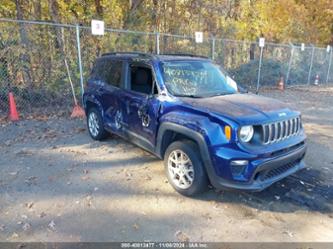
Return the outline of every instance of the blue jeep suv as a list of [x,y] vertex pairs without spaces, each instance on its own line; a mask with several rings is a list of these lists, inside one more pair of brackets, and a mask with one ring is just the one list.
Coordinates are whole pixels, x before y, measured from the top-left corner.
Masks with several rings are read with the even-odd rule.
[[305,167],[303,159],[306,151],[306,137],[302,126],[300,112],[293,110],[283,103],[276,100],[251,94],[242,94],[230,83],[230,79],[222,69],[207,58],[189,55],[159,55],[139,53],[107,53],[97,59],[88,80],[83,99],[87,120],[88,131],[93,139],[100,140],[106,137],[108,133],[113,133],[130,141],[164,160],[165,170],[170,184],[181,194],[190,196],[205,190],[209,183],[216,188],[228,188],[244,190],[260,191],[277,181]]

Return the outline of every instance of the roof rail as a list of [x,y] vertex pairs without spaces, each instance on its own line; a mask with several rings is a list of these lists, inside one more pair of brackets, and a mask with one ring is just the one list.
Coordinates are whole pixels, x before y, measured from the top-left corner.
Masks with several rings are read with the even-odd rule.
[[145,57],[153,57],[153,54],[141,52],[110,52],[102,54],[102,56],[115,55],[135,55]]
[[201,55],[198,55],[186,53],[164,53],[160,55],[175,56],[183,56],[194,57],[198,57],[203,58],[210,59],[209,57]]

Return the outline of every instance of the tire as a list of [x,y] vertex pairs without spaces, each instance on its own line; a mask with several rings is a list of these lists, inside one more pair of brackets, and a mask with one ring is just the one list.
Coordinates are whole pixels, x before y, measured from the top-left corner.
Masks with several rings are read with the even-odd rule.
[[[198,146],[194,142],[187,140],[183,140],[181,141],[177,141],[170,144],[165,153],[164,157],[164,161],[165,169],[169,182],[173,187],[176,191],[183,195],[188,196],[193,196],[206,191],[207,190],[209,181],[203,164],[201,159],[200,152]],[[190,161],[177,167],[175,162],[179,161],[179,157]],[[180,154],[185,153],[185,157]],[[193,172],[191,172],[190,168],[192,168]],[[192,167],[190,165],[191,162]]]
[[89,109],[87,115],[87,126],[90,136],[95,140],[102,140],[106,138],[108,134],[106,130],[104,128],[103,120],[101,115],[98,109],[94,107],[93,107]]

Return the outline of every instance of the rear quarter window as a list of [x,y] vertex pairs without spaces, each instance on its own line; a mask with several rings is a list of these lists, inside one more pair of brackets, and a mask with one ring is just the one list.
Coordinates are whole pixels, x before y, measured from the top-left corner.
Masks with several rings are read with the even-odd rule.
[[109,85],[111,85],[117,87],[121,87],[121,78],[122,73],[123,63],[122,61],[107,59],[99,59],[101,60],[97,60],[95,64],[91,73],[91,77],[95,80],[100,80],[104,82]]

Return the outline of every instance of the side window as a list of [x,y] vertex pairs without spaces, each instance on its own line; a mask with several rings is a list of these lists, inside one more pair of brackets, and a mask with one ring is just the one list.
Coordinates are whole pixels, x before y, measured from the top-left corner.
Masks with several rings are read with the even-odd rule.
[[94,63],[93,68],[90,75],[90,79],[97,80],[103,80],[103,71],[104,61],[99,59],[100,60],[98,60]]
[[123,62],[122,61],[108,60],[106,60],[104,66],[104,78],[106,83],[113,86],[117,87],[121,87],[121,79]]
[[130,89],[134,91],[146,94],[150,94],[152,93],[153,79],[152,70],[149,68],[145,66],[137,65],[130,65],[130,76],[131,80],[130,85]]

